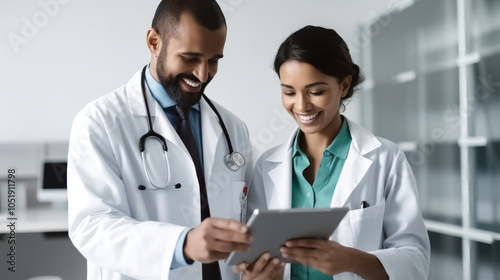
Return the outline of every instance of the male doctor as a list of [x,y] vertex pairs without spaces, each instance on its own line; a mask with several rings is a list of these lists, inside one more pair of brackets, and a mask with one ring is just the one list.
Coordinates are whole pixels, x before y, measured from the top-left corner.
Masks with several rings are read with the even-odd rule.
[[[147,44],[151,54],[151,63],[143,70],[136,73],[126,85],[90,103],[75,117],[71,134],[68,163],[69,235],[74,245],[88,261],[88,280],[107,279],[237,279],[237,275],[223,261],[231,251],[246,251],[252,239],[246,226],[239,222],[242,207],[240,201],[251,171],[251,151],[247,127],[236,116],[217,104],[216,109],[225,123],[234,150],[240,152],[246,160],[246,164],[235,170],[228,167],[225,160],[228,153],[228,143],[215,112],[201,96],[205,88],[217,71],[218,61],[222,58],[226,35],[226,23],[220,8],[214,0],[164,0],[158,6],[151,28],[147,33]],[[157,137],[145,140],[147,158],[144,165],[139,148],[140,138],[149,131],[148,113],[151,117],[152,129],[166,139],[169,167],[161,163],[166,158]],[[194,149],[185,138],[187,128],[196,145]],[[162,176],[166,177],[168,172],[170,179],[162,182]]]

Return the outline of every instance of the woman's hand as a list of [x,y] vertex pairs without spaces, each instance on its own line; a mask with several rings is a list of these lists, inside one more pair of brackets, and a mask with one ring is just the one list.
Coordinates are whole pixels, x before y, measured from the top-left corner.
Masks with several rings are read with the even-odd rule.
[[251,265],[245,263],[241,263],[237,266],[233,266],[233,270],[237,273],[242,273],[242,280],[283,280],[284,266],[285,264],[278,258],[271,258],[270,253],[266,252],[260,256],[258,260]]
[[334,275],[343,272],[352,272],[366,279],[389,279],[385,269],[382,264],[376,256],[353,248],[343,246],[336,242],[327,240],[309,239],[300,239],[296,240],[290,240],[286,242],[284,246],[280,248],[283,257],[288,259],[318,270],[327,275]]
[[346,260],[347,252],[345,247],[336,242],[327,240],[309,239],[299,239],[297,240],[290,240],[286,242],[284,246],[280,249],[283,257],[288,259],[293,262],[297,262],[307,266],[318,270],[327,275],[332,275],[349,270],[346,267]]

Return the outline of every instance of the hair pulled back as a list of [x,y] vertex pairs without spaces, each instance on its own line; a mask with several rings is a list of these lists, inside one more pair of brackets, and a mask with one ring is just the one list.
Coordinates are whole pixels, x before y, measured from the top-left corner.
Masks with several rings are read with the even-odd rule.
[[339,83],[347,76],[352,76],[352,81],[348,93],[340,100],[343,101],[352,97],[355,89],[363,80],[363,76],[361,75],[359,66],[353,63],[347,44],[338,34],[335,30],[321,27],[308,25],[292,33],[281,45],[278,50],[274,63],[274,68],[279,77],[279,70],[283,63],[293,60],[310,64],[322,73],[332,76],[338,79]]

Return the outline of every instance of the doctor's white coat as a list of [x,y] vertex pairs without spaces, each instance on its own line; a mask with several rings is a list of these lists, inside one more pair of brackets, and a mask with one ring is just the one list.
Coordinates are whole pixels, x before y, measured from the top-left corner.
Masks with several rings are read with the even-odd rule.
[[[76,247],[88,261],[88,280],[161,279],[201,279],[201,263],[196,263],[186,267],[170,270],[174,249],[179,235],[185,227],[196,227],[200,222],[200,196],[195,167],[186,148],[159,105],[148,91],[147,96],[155,130],[167,140],[172,184],[181,183],[182,188],[168,190],[138,189],[139,185],[151,186],[145,174],[139,149],[139,138],[148,131],[146,112],[141,91],[141,75],[138,71],[126,85],[90,103],[75,117],[71,133],[68,163],[69,236]],[[251,151],[247,129],[243,122],[224,108],[215,104],[225,123],[231,139],[234,150],[244,154],[247,164],[237,171],[231,171],[225,166],[224,158],[228,151],[227,144],[215,114],[203,99],[200,101],[204,170],[211,216],[240,220],[240,209],[239,198],[251,169]],[[220,262],[223,279],[239,279],[232,269]]]
[[[375,137],[372,133],[346,118],[352,138],[350,149],[331,201],[331,207],[349,207],[349,211],[330,238],[345,246],[356,248],[376,255],[386,270],[391,279],[427,279],[430,257],[430,245],[427,232],[419,208],[417,186],[412,172],[402,151],[393,143],[387,140]],[[286,143],[265,152],[256,163],[248,197],[248,217],[254,209],[286,209],[291,207],[292,157],[292,147],[296,132],[294,132]],[[351,273],[342,273],[334,276],[334,280],[355,279],[361,278]],[[285,268],[285,280],[290,279],[290,267],[288,264]],[[369,202],[369,208],[361,209],[362,200]]]

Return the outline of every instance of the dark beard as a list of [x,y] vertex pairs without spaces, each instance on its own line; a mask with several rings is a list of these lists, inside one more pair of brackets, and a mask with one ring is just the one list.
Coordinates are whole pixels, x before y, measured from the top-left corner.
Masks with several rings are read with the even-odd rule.
[[[194,105],[199,102],[206,87],[213,77],[209,77],[206,83],[203,83],[199,92],[195,93],[184,93],[179,86],[183,77],[196,82],[199,82],[199,79],[192,75],[179,74],[175,78],[171,79],[168,78],[162,66],[164,64],[157,63],[156,71],[159,79],[160,84],[163,86],[169,96],[178,104],[183,107],[186,106],[190,106]],[[158,62],[165,61],[166,57],[166,52],[163,48],[160,52],[158,59]]]

